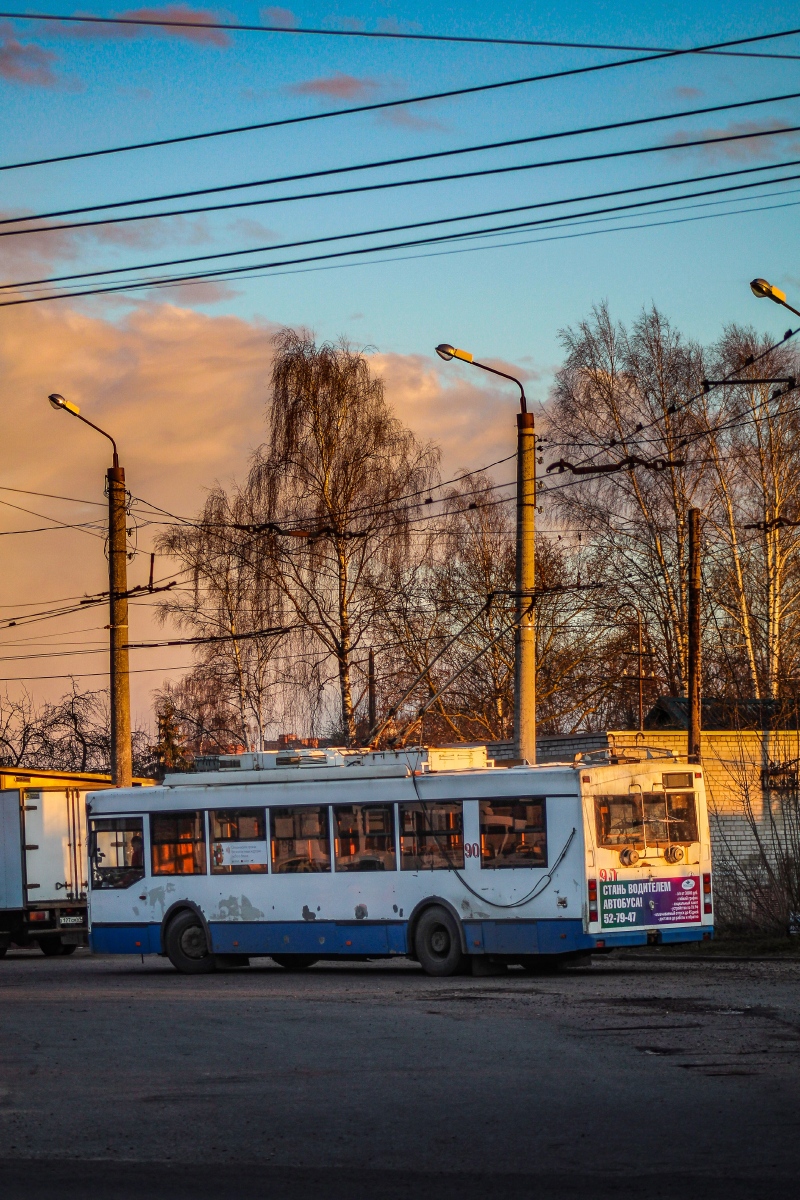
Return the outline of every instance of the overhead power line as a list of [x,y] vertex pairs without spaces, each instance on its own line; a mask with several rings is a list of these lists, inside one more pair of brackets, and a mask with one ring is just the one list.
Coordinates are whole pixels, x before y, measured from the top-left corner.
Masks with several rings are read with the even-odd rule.
[[448,34],[427,34],[409,31],[369,31],[354,29],[334,29],[298,27],[288,23],[271,25],[177,19],[137,16],[60,15],[36,13],[0,12],[0,18],[29,21],[131,26],[180,29],[184,28],[215,30],[230,33],[240,32],[302,36],[314,36],[468,44],[479,44],[619,51],[640,51],[660,57],[712,52],[720,48],[749,44],[791,36],[800,31],[794,30],[761,35],[689,49],[667,49],[659,47],[635,46],[604,43],[591,43],[556,40],[509,38]]
[[[630,187],[508,207],[371,229],[249,248],[152,262],[130,266],[102,269],[0,284],[0,290],[69,282],[102,276],[123,274],[154,269],[264,253],[273,253],[280,250],[369,237],[433,226],[444,225],[499,216],[658,190],[695,183],[785,169],[800,165],[800,159],[775,164],[737,169]],[[784,177],[771,180],[761,180],[754,184],[714,189],[707,192],[691,193],[670,199],[684,199],[771,184],[795,177]],[[667,203],[670,197],[652,203]]]
[[[202,142],[207,139],[227,137],[242,133],[251,133],[291,125],[302,125],[312,121],[321,121],[364,113],[378,112],[382,109],[396,108],[442,100],[452,100],[458,96],[478,95],[486,91],[497,91],[560,78],[592,71],[608,70],[612,67],[629,65],[626,60],[592,67],[576,67],[571,70],[552,72],[514,79],[501,79],[494,83],[471,85],[467,88],[454,88],[444,91],[429,92],[420,96],[406,96],[399,100],[384,100],[342,108],[331,109],[325,113],[309,113],[266,121],[256,121],[251,124],[230,126],[221,130],[208,130],[198,133],[186,133],[176,137],[151,139],[147,142],[133,142],[91,150],[82,150],[63,155],[55,155],[45,158],[27,158],[21,162],[0,163],[0,171],[49,166],[61,162],[73,162],[81,158],[93,158],[139,150],[150,150],[162,146],[193,142]],[[649,59],[634,59],[633,63]]]
[[0,301],[0,307],[17,306],[63,299],[140,290],[144,288],[172,287],[212,280],[224,280],[236,277],[253,278],[247,272],[276,270],[277,268],[358,257],[369,254],[448,243],[544,226],[564,228],[565,224],[575,224],[597,217],[601,214],[622,214],[655,204],[669,204],[699,196],[712,195],[775,183],[790,182],[800,176],[788,176],[770,181],[761,181],[683,195],[608,207],[587,212],[574,213],[505,225],[414,239],[352,249],[334,250],[326,253],[264,263],[249,264],[239,267],[226,267],[189,274],[150,278],[62,292],[45,292],[30,296]]
[[[669,151],[673,152],[711,144],[722,144],[754,138],[771,137],[800,131],[800,126],[788,126],[777,129],[696,139],[675,144],[665,144],[543,161],[453,173],[436,176],[361,185],[345,188],[244,201],[236,201],[218,205],[198,206],[162,212],[103,218],[87,221],[36,226],[24,229],[0,229],[0,237],[23,236],[39,233],[158,219],[180,215],[223,211],[370,192],[513,173],[532,170],[616,159]],[[37,219],[29,216],[26,220]]]
[[[744,101],[728,103],[637,118],[518,138],[403,156],[236,183],[160,194],[117,201],[0,219],[0,226],[6,227],[38,220],[51,220],[57,218],[219,194],[229,192],[385,168],[541,143],[573,137],[636,127],[799,99],[800,91]],[[678,143],[670,148],[676,149],[684,145],[706,144],[704,142]],[[738,137],[757,136],[753,131]],[[769,131],[777,134],[785,130]]]

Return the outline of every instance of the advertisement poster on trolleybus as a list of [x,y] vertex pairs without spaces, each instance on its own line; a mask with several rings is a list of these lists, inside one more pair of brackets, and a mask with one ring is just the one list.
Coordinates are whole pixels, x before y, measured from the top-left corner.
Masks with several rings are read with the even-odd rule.
[[607,928],[699,922],[701,918],[700,881],[697,876],[674,878],[620,879],[600,881],[600,923]]

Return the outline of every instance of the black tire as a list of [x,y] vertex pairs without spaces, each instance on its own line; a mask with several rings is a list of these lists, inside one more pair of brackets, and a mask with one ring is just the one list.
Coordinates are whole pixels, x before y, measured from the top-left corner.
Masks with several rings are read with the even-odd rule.
[[295,972],[304,970],[315,964],[319,959],[313,955],[291,954],[279,954],[277,955],[271,955],[273,961],[286,970]]
[[180,912],[170,923],[165,934],[165,948],[170,961],[179,972],[185,974],[204,974],[216,971],[216,959],[209,949],[205,931],[202,922],[195,912],[188,910]]
[[7,951],[8,947],[8,946],[4,945],[0,945],[0,958],[4,957]]
[[456,922],[447,910],[437,905],[424,911],[417,924],[414,939],[414,945],[416,956],[426,974],[439,977],[456,975],[460,970],[464,959],[459,929]]
[[39,947],[44,955],[48,957],[52,957],[61,956],[64,952],[62,943],[59,937],[43,937],[38,940]]
[[61,952],[62,956],[69,956],[73,954],[77,949],[77,945],[73,943],[66,944],[62,942],[61,947]]

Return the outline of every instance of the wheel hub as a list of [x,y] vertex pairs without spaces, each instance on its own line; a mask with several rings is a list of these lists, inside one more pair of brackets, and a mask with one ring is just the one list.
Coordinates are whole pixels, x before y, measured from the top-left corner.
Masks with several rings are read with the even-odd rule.
[[202,929],[199,925],[192,925],[183,932],[180,939],[180,943],[181,949],[186,956],[193,959],[200,959],[205,957],[207,953],[207,948],[204,933]]
[[446,956],[449,951],[450,945],[450,939],[446,930],[442,927],[438,927],[432,932],[430,940],[431,950],[438,955],[442,956]]

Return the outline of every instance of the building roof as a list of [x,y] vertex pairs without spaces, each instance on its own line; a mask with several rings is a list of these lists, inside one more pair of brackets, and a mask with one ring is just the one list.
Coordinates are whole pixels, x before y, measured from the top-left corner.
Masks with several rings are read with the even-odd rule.
[[[703,698],[701,706],[701,722],[703,730],[723,731],[731,730],[800,729],[800,699],[761,700],[741,698]],[[666,697],[659,698],[645,717],[644,727],[650,730],[687,730],[689,722],[689,703],[687,697]]]

